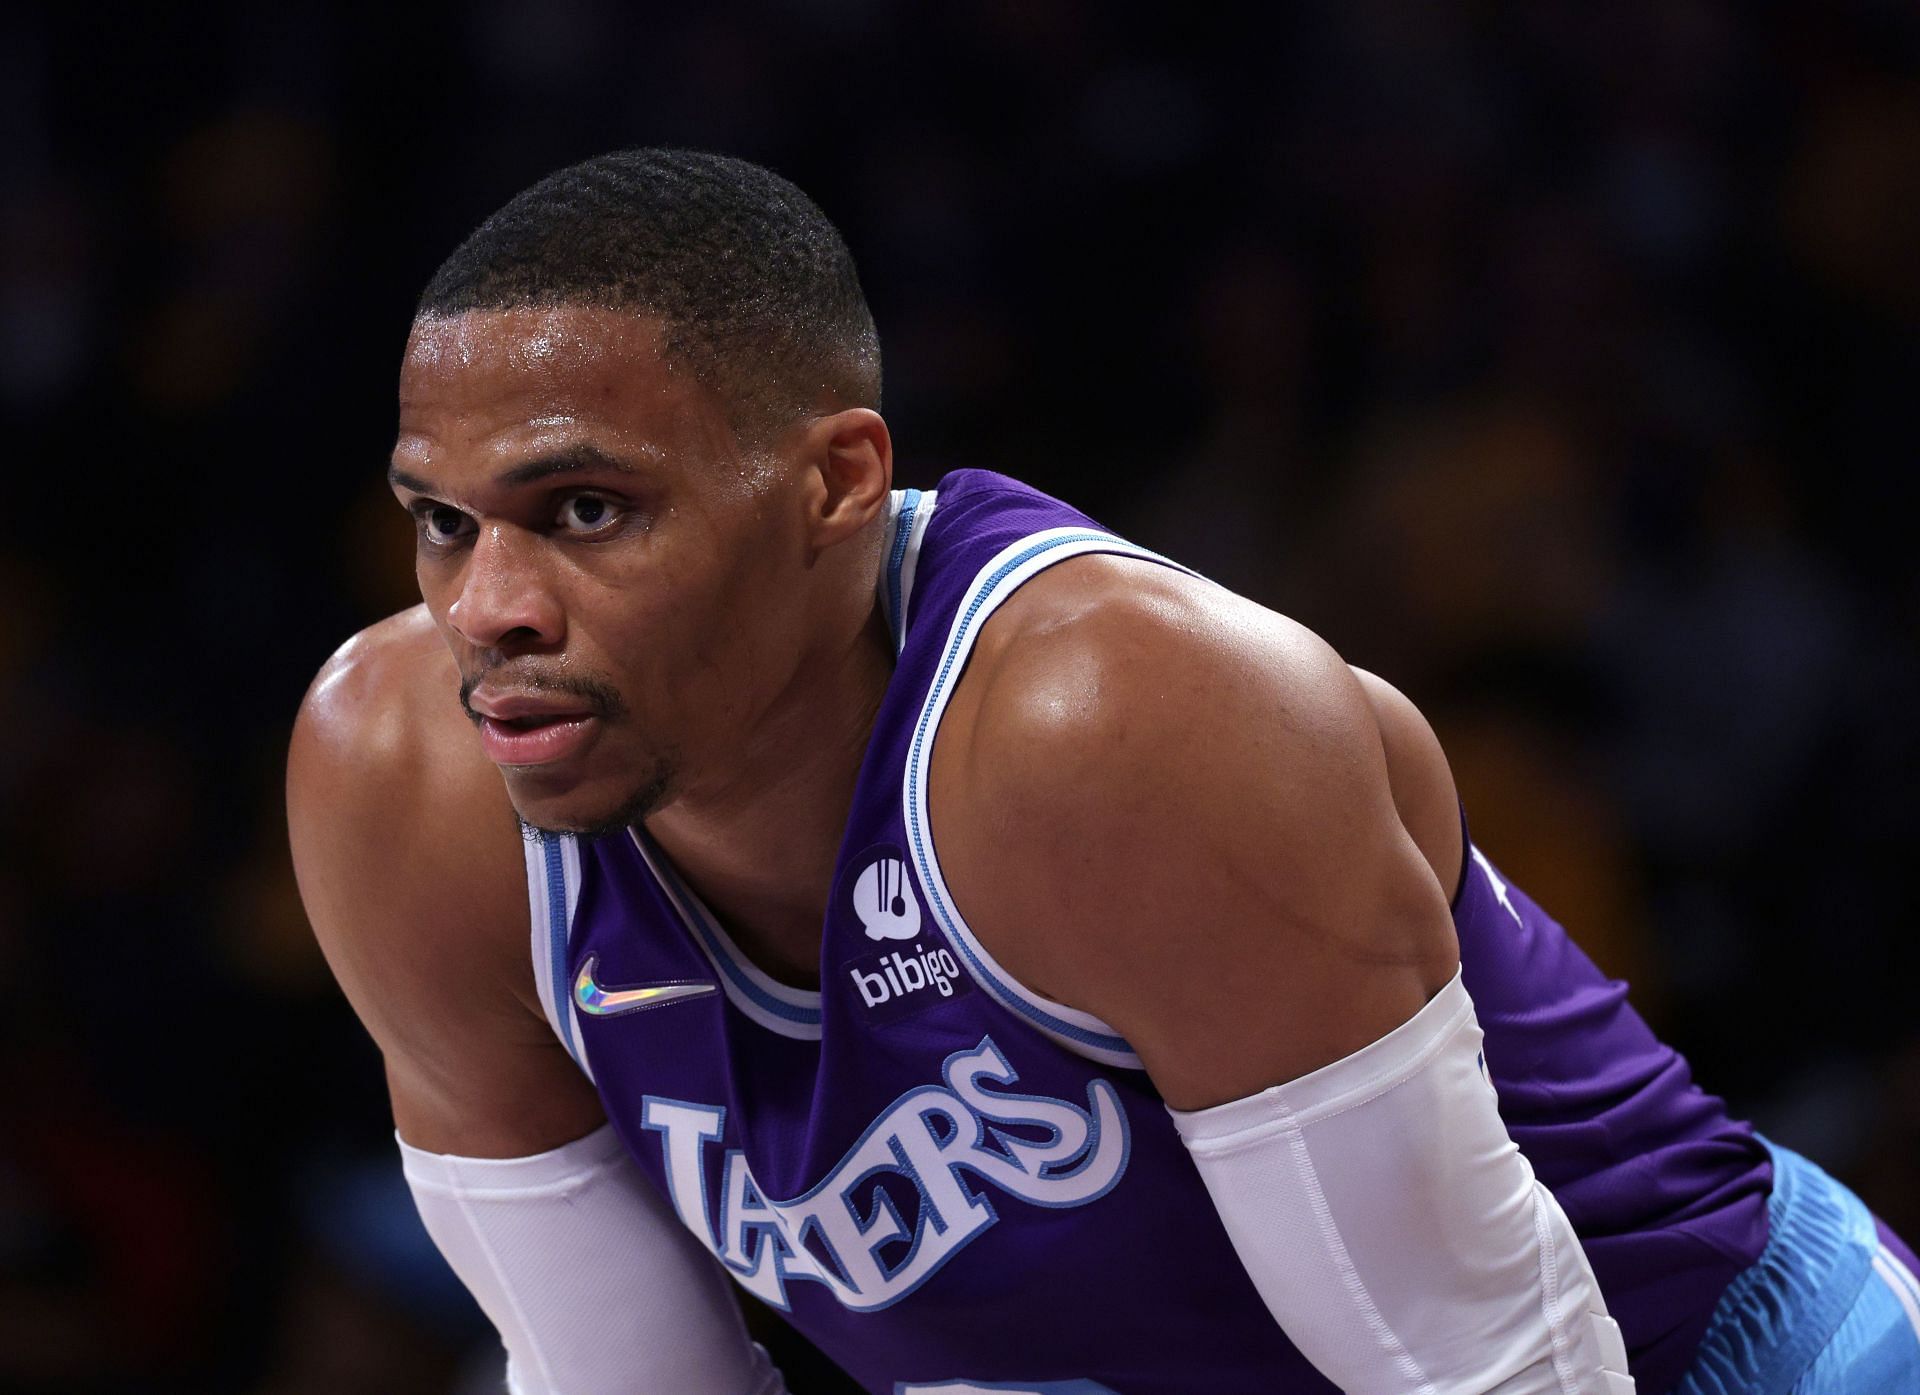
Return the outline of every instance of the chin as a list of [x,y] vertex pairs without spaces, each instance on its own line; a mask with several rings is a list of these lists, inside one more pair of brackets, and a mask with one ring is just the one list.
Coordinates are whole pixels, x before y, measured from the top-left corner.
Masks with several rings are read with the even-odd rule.
[[516,781],[508,779],[509,795],[523,828],[533,834],[552,836],[574,836],[588,841],[619,834],[640,821],[661,804],[666,790],[665,770],[658,770],[641,785],[611,796],[603,789],[546,793],[516,787]]

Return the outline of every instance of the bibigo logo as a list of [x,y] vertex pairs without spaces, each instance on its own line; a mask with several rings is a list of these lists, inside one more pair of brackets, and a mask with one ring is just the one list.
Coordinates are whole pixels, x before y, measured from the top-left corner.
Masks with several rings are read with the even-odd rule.
[[958,953],[933,932],[932,914],[921,900],[912,868],[899,846],[885,842],[868,848],[852,861],[836,892],[836,919],[843,926],[859,925],[860,934],[847,936],[836,972],[858,994],[865,1020],[879,1026],[970,992],[971,983],[958,958]]
[[849,973],[867,1007],[874,1008],[932,985],[943,998],[952,996],[959,969],[951,951],[945,947],[929,949],[922,947],[915,953],[904,955],[897,951],[880,957],[877,970],[869,971],[857,966],[849,966]]
[[908,868],[903,860],[893,856],[882,856],[868,865],[856,878],[852,892],[852,906],[870,940],[912,940],[920,933],[922,912],[910,885]]

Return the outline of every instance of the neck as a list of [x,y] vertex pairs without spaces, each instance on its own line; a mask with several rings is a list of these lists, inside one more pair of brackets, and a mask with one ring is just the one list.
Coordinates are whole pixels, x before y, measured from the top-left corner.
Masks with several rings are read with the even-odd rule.
[[756,719],[724,769],[697,778],[645,821],[647,830],[748,956],[775,977],[795,985],[816,986],[824,915],[858,774],[894,661],[885,623],[876,606],[857,634],[798,666],[794,679]]

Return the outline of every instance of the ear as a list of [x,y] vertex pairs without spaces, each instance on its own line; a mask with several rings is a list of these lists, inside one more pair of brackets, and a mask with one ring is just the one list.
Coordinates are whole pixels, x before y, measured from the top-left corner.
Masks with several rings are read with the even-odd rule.
[[887,506],[892,480],[892,453],[889,429],[878,413],[868,408],[851,408],[815,419],[808,424],[802,449],[815,477],[808,494],[808,524],[816,554],[857,534]]

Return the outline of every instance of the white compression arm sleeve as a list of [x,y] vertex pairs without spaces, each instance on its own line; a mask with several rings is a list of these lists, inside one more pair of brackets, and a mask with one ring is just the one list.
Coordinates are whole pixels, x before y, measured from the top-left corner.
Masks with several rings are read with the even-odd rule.
[[427,1231],[499,1331],[509,1354],[508,1382],[513,1395],[784,1395],[784,1385],[762,1349],[749,1341],[725,1276],[636,1169],[610,1125],[551,1152],[511,1160],[475,1159],[424,1152],[400,1140],[406,1177]]
[[1287,1084],[1206,1110],[1172,1113],[1240,1258],[1282,1329],[1311,1363],[1344,1391],[1380,1395],[1632,1395],[1625,1348],[1567,1218],[1508,1135],[1480,1060],[1482,1034],[1459,974],[1407,1023],[1355,1054]]

